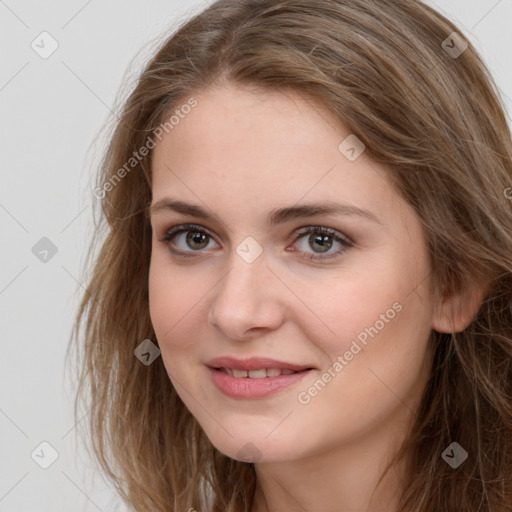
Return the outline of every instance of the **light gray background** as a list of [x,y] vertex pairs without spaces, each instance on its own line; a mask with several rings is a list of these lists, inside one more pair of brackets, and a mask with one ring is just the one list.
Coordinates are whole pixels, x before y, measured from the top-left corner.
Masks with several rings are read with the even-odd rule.
[[[83,449],[78,450],[71,405],[73,396],[72,376],[64,367],[64,357],[76,308],[83,261],[92,229],[92,174],[101,154],[104,140],[93,141],[109,118],[120,86],[128,84],[158,41],[181,20],[198,11],[209,2],[166,0],[135,1],[63,0],[51,2],[0,0],[0,40],[4,49],[0,71],[1,145],[0,225],[1,229],[0,306],[2,325],[0,369],[0,512],[124,510]],[[437,0],[428,2],[451,18],[477,47],[488,64],[504,96],[509,114],[512,108],[512,80],[511,61],[512,39],[512,0]],[[48,31],[60,46],[48,59],[42,59],[30,46],[42,31]],[[30,455],[44,440],[58,451],[58,457],[48,469],[42,469]],[[45,263],[36,258],[31,249],[43,237],[49,237],[59,251]],[[38,451],[40,461],[49,456],[49,450]]]

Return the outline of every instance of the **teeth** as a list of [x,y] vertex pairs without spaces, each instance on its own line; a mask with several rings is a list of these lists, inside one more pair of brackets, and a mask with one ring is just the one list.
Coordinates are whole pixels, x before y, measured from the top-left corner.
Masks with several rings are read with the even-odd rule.
[[261,369],[259,370],[251,370],[248,372],[248,376],[251,378],[257,378],[255,379],[263,378],[267,377],[267,373],[266,369]]
[[228,368],[222,368],[227,374],[236,378],[252,378],[256,379],[268,377],[276,377],[282,375],[289,375],[295,373],[295,371],[288,369],[282,369],[274,368],[251,370],[250,371],[244,370],[240,370]]

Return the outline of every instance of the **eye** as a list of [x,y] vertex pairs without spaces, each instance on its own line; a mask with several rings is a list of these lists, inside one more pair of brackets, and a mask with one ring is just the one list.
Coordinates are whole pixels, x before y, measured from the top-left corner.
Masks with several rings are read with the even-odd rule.
[[[204,229],[197,225],[193,224],[183,224],[170,229],[160,241],[167,242],[170,251],[174,254],[185,257],[191,257],[195,256],[194,252],[201,252],[201,250],[207,248],[209,242],[213,241],[213,238]],[[178,250],[172,248],[172,245],[176,245]]]
[[[308,226],[299,232],[295,242],[299,241],[300,248],[300,252],[304,252],[307,259],[314,260],[330,259],[343,253],[348,249],[354,246],[354,243],[347,237],[330,228],[318,226]],[[309,253],[305,250],[311,248],[319,252]],[[339,249],[327,252],[337,245]]]
[[[318,260],[329,259],[339,255],[355,245],[348,237],[347,237],[330,228],[318,226],[307,226],[297,233],[294,243],[299,242],[300,247],[299,252],[304,253],[306,259],[313,260]],[[198,225],[192,224],[183,224],[174,227],[168,230],[160,241],[166,243],[172,253],[181,257],[194,257],[204,249],[207,249],[213,238],[205,229]],[[316,252],[310,253],[306,252],[308,248],[312,248]],[[330,251],[336,244],[339,246],[336,250]]]

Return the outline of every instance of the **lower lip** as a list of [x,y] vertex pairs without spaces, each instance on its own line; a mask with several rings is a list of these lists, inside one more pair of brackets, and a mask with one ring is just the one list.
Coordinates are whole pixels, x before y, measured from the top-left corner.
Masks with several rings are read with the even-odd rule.
[[306,370],[287,375],[282,375],[274,377],[254,378],[238,378],[228,375],[224,371],[215,369],[208,367],[214,383],[221,392],[228,396],[235,398],[249,399],[262,398],[284,389],[294,384],[313,371],[311,370]]

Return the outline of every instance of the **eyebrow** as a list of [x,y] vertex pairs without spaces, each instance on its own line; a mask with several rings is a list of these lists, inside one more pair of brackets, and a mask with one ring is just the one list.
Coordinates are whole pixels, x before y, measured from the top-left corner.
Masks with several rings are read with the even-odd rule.
[[[330,201],[325,201],[320,203],[313,203],[287,207],[271,210],[267,216],[267,222],[271,227],[292,220],[332,214],[348,216],[359,216],[376,223],[383,225],[376,215],[370,211],[361,208],[354,205],[337,203]],[[224,221],[209,209],[201,206],[169,198],[163,198],[150,207],[149,211],[151,215],[161,211],[174,211],[186,215],[194,216],[203,219],[215,221],[220,224],[225,225]]]

